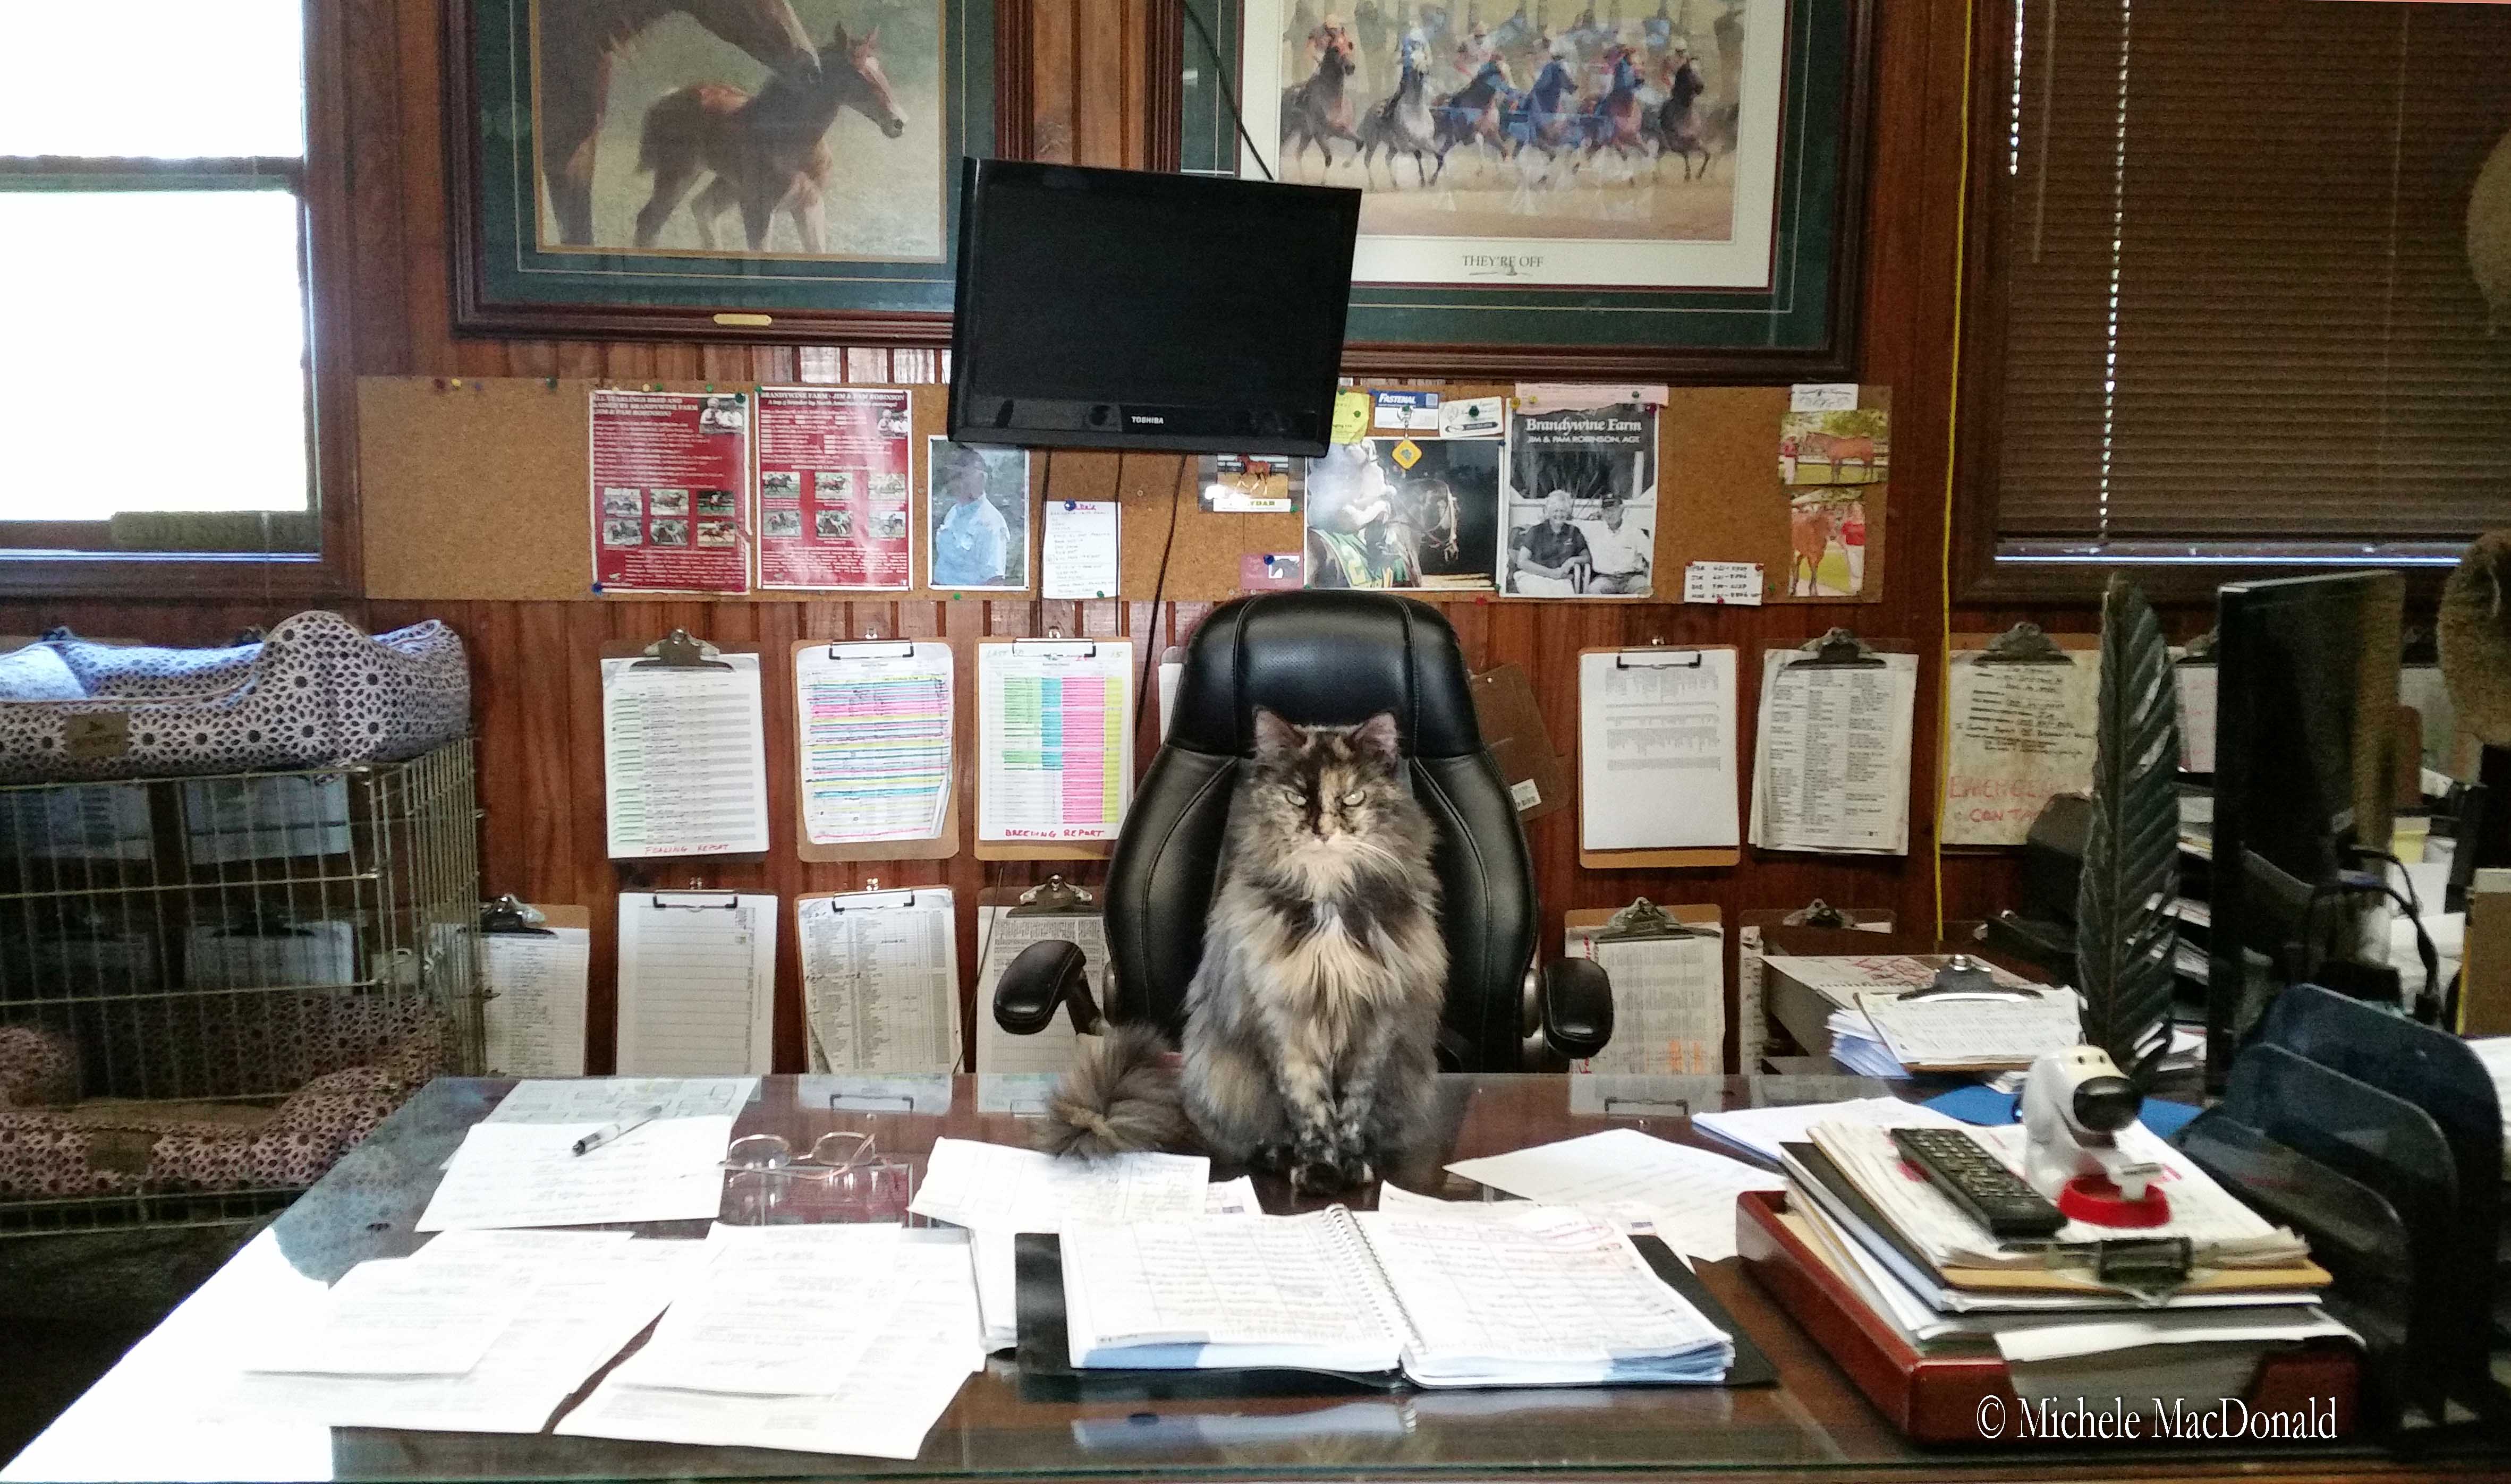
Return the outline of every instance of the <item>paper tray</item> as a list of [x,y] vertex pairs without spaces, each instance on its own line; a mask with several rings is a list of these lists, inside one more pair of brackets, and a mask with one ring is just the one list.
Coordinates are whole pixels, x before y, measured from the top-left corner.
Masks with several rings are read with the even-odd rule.
[[[1080,1370],[1070,1364],[1059,1237],[1025,1233],[1015,1237],[1017,1351],[1021,1391],[1024,1400],[1133,1397],[1153,1399],[1311,1394],[1412,1389],[1401,1373],[1366,1374],[1298,1369],[1199,1370]],[[1735,1358],[1723,1382],[1694,1384],[1729,1388],[1772,1385],[1778,1378],[1768,1358],[1686,1266],[1658,1237],[1635,1237],[1632,1243],[1658,1277],[1695,1306],[1709,1322],[1733,1337]],[[1681,1385],[1650,1382],[1624,1385]]]
[[[2022,1407],[2004,1361],[1995,1351],[1927,1356],[1852,1291],[1781,1219],[1789,1199],[1782,1191],[1747,1191],[1738,1198],[1738,1252],[1747,1269],[1885,1417],[1913,1441],[1932,1443],[1995,1441],[1981,1434],[1982,1401],[1998,1397],[2005,1410],[1988,1409],[1992,1416],[2013,1417]],[[2314,1340],[2265,1356],[2244,1399],[2254,1410],[2293,1412],[2334,1400],[2335,1437],[2350,1437],[2355,1426],[2360,1366],[2357,1349],[2341,1340]]]

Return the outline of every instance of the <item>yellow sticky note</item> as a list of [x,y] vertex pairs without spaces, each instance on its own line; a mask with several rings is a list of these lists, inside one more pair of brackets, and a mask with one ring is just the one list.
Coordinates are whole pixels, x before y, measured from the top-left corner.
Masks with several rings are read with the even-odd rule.
[[1367,393],[1354,390],[1345,390],[1338,393],[1335,400],[1332,433],[1333,441],[1340,443],[1356,443],[1366,436],[1371,412],[1371,400]]

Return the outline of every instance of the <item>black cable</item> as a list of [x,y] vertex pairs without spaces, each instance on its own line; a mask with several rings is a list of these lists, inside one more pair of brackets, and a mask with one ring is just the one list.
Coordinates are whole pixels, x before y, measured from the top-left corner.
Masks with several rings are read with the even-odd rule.
[[[1134,725],[1138,734],[1143,715],[1142,707],[1150,699],[1149,686],[1155,658],[1160,652],[1159,646],[1146,641],[1157,635],[1159,627],[1159,606],[1164,592],[1165,581],[1177,532],[1181,498],[1173,484],[1170,521],[1150,601],[1150,632],[1144,645],[1143,666],[1137,690],[1137,706]],[[1120,501],[1122,496],[1122,470],[1124,454],[1120,449],[1118,456],[1117,487]]]
[[1228,111],[1237,136],[1267,181],[1276,179],[1273,172],[1258,151],[1244,123],[1234,88],[1228,79],[1227,68],[1213,34],[1196,10],[1194,0],[1179,0],[1181,10],[1200,37],[1212,60],[1220,96]]

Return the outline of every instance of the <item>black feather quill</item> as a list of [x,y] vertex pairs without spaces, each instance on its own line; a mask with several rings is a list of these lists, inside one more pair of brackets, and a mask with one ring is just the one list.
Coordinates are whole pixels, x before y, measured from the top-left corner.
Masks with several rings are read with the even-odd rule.
[[2083,1040],[2105,1050],[2140,1086],[2149,1083],[2169,1046],[2177,925],[2179,814],[2176,774],[2180,750],[2175,681],[2167,645],[2155,615],[2137,587],[2113,577],[2105,594],[2092,817],[2076,901],[2078,986],[2085,998]]

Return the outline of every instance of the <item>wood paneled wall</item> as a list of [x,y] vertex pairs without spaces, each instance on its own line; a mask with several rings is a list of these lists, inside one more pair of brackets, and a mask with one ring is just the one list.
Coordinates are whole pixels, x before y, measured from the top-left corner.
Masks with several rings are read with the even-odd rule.
[[[1963,0],[1876,0],[1878,60],[1860,379],[1895,388],[1892,553],[1879,603],[1855,608],[1459,605],[1448,608],[1477,667],[1515,662],[1533,677],[1560,751],[1575,752],[1575,656],[1582,647],[1649,642],[1762,645],[1798,643],[1838,620],[1873,637],[1909,640],[1925,655],[1914,741],[1912,856],[1904,859],[1757,855],[1730,870],[1591,872],[1577,866],[1575,811],[1557,813],[1528,827],[1549,925],[1565,909],[1621,905],[1640,893],[1664,902],[1716,902],[1725,911],[1800,905],[1815,895],[1842,905],[1895,908],[1909,925],[1934,921],[1938,893],[1930,854],[1939,685],[1936,641],[1946,623],[1940,562],[1954,322],[1965,47]],[[791,688],[768,685],[771,816],[782,847],[763,861],[639,869],[605,858],[597,652],[605,641],[650,638],[674,627],[780,655],[794,638],[1076,633],[1177,642],[1209,605],[1101,602],[825,602],[721,605],[696,601],[349,603],[348,615],[374,629],[439,617],[470,645],[475,682],[485,891],[596,907],[592,1041],[596,1070],[607,1068],[614,1013],[608,905],[620,889],[689,882],[792,894],[863,886],[946,883],[971,901],[980,888],[1039,880],[1039,867],[976,861],[809,866],[792,854]],[[458,339],[449,332],[439,0],[338,0],[347,14],[355,208],[352,322],[321,330],[348,336],[360,374],[512,375],[784,381],[848,364],[862,381],[888,375],[886,356],[795,347]],[[1035,38],[1027,89],[1039,157],[1089,164],[1141,164],[1147,0],[1033,0]],[[285,616],[282,605],[164,602],[0,602],[0,632],[28,632],[62,622],[87,634],[202,643]],[[1942,902],[1948,919],[1977,918],[2007,902],[2015,875],[2005,857],[1947,858]],[[791,919],[780,949],[779,1065],[797,1069],[804,1055]],[[2026,616],[2058,630],[2095,628],[2088,610],[1954,611],[1955,630],[1994,629]],[[973,977],[974,930],[963,913],[961,960]],[[1746,716],[1758,666],[1747,663]]]

